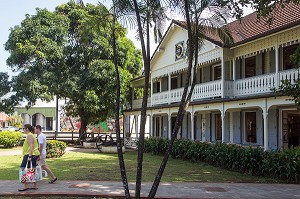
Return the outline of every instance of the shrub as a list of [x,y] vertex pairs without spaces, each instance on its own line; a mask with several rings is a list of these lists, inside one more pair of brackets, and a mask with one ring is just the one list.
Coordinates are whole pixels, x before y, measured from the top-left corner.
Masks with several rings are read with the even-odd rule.
[[0,133],[0,145],[3,145],[4,148],[9,148],[17,146],[21,141],[22,139],[22,133],[17,131],[3,131],[1,132]]
[[46,150],[47,152],[47,156],[45,157],[50,158],[55,158],[62,157],[64,153],[65,155],[67,145],[66,144],[65,142],[54,140],[47,140]]
[[[291,182],[300,183],[300,148],[298,148],[280,151],[270,151],[266,152],[262,149],[258,147],[255,148],[251,147],[245,147],[232,144],[220,143],[211,143],[186,140],[175,140],[171,156],[174,158],[187,159],[194,162],[201,161],[220,167],[246,173],[253,175],[267,176]],[[156,155],[165,153],[169,142],[168,140],[160,138],[151,138],[145,140],[145,151]]]

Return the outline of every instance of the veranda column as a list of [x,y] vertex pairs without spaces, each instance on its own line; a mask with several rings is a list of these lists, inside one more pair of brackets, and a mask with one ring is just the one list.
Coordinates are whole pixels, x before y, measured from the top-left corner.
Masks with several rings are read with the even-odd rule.
[[232,78],[233,76],[233,81],[237,80],[236,79],[236,68],[235,59],[234,57],[232,61],[233,63],[233,68],[232,73],[233,71],[233,75]]
[[171,98],[171,75],[172,74],[168,73],[168,97],[169,95],[168,100],[168,104],[170,104]]
[[136,136],[136,140],[138,140],[139,134],[138,136],[139,132],[138,134],[139,128],[139,124],[138,126],[139,122],[139,115],[134,115],[135,121],[135,126]]
[[152,101],[153,89],[153,81],[151,77],[150,93],[150,97],[151,101],[150,99],[151,103],[150,102],[152,108],[153,104],[152,103],[153,99]]
[[226,115],[224,110],[221,111],[222,126],[222,143],[226,142],[225,141],[225,117]]
[[194,137],[194,113],[192,110],[191,115],[191,139],[193,142],[195,138]]
[[264,128],[264,151],[267,151],[268,149],[268,112],[267,107],[265,107],[263,108],[263,112]]
[[233,123],[234,122],[233,119],[233,112],[229,112],[229,116],[230,120],[229,118],[230,122],[230,143],[233,143],[234,141]]
[[172,119],[171,114],[169,111],[168,118],[168,139],[170,140],[171,139],[172,131]]
[[221,53],[221,64],[222,76],[222,80],[221,87],[222,93],[221,95],[223,95],[220,97],[225,98],[225,87],[226,89],[225,84],[225,65],[224,56],[224,52],[222,48]]
[[279,77],[279,48],[278,44],[276,44],[275,49],[275,73],[276,71],[275,80],[275,86],[277,89],[280,83],[279,80],[280,82]]
[[152,131],[153,127],[152,114],[149,114],[149,137],[153,137],[153,132]]

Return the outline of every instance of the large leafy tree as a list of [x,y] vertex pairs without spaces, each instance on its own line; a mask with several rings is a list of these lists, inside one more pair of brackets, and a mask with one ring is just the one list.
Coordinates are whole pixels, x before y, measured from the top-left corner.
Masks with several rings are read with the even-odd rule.
[[[115,87],[116,89],[115,71],[113,59],[113,51],[110,40],[112,31],[109,25],[110,21],[99,23],[97,29],[91,28],[90,19],[94,16],[104,16],[109,14],[108,10],[103,6],[71,2],[60,5],[52,12],[45,9],[38,9],[35,15],[27,15],[20,25],[16,26],[12,29],[5,47],[10,53],[7,63],[14,70],[18,70],[20,74],[13,79],[14,98],[18,101],[27,100],[29,105],[33,104],[37,99],[49,101],[55,95],[61,98],[65,98],[69,99],[66,108],[69,114],[79,116],[81,120],[80,134],[85,131],[87,124],[103,120],[112,115],[115,109]],[[115,33],[118,39],[116,42],[121,44],[115,49],[120,52],[116,62],[120,67],[119,71],[120,73],[121,103],[124,103],[129,86],[130,78],[138,75],[141,61],[140,54],[136,51],[132,42],[125,37],[126,30],[116,23]]]
[[11,85],[12,83],[9,77],[8,73],[2,72],[0,72],[0,112],[12,113],[14,109],[13,108],[14,104],[14,100],[8,100],[8,96],[11,90]]

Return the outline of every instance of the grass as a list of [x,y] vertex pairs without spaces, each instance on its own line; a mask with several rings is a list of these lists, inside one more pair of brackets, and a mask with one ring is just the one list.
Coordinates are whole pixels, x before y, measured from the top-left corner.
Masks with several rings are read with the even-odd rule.
[[[62,180],[86,180],[109,181],[120,181],[120,175],[117,154],[102,154],[98,152],[69,152],[61,158],[47,160],[49,166],[58,178]],[[209,165],[205,163],[194,163],[187,161],[179,160],[170,158],[162,179],[163,182],[237,182],[260,183],[278,183],[279,181],[274,179],[249,175],[230,171]],[[21,162],[21,155],[15,155],[13,156],[2,156],[0,159],[0,166],[1,170],[0,175],[0,180],[18,180],[18,168]],[[161,156],[153,156],[150,154],[144,154],[143,179],[144,182],[151,182],[153,181],[162,158]],[[128,180],[132,182],[135,182],[137,152],[133,151],[134,152],[126,152],[124,155]]]

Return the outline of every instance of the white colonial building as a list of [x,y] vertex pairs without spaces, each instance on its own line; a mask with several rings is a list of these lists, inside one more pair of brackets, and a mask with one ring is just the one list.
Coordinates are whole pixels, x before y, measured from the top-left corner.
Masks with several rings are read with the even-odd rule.
[[[286,96],[276,96],[270,88],[276,88],[281,84],[281,80],[289,80],[293,82],[300,77],[298,67],[290,61],[290,57],[299,45],[300,39],[300,5],[289,4],[283,9],[278,10],[273,14],[274,19],[272,25],[268,26],[264,20],[257,21],[256,12],[245,17],[240,21],[235,21],[227,25],[235,42],[229,46],[225,46],[217,36],[207,36],[203,46],[199,53],[197,69],[197,83],[194,90],[191,102],[179,132],[178,138],[212,142],[219,141],[244,145],[260,146],[267,150],[272,150],[291,147],[300,145],[300,113],[294,103]],[[151,59],[151,92],[148,102],[146,136],[170,138],[171,132],[175,122],[179,104],[183,91],[187,67],[187,58],[185,53],[187,40],[187,30],[184,22],[173,21],[169,27]],[[137,138],[139,134],[141,100],[133,97],[131,109],[123,112],[126,117],[125,126],[125,133]],[[133,88],[141,88],[144,84],[144,77],[132,79]]]

